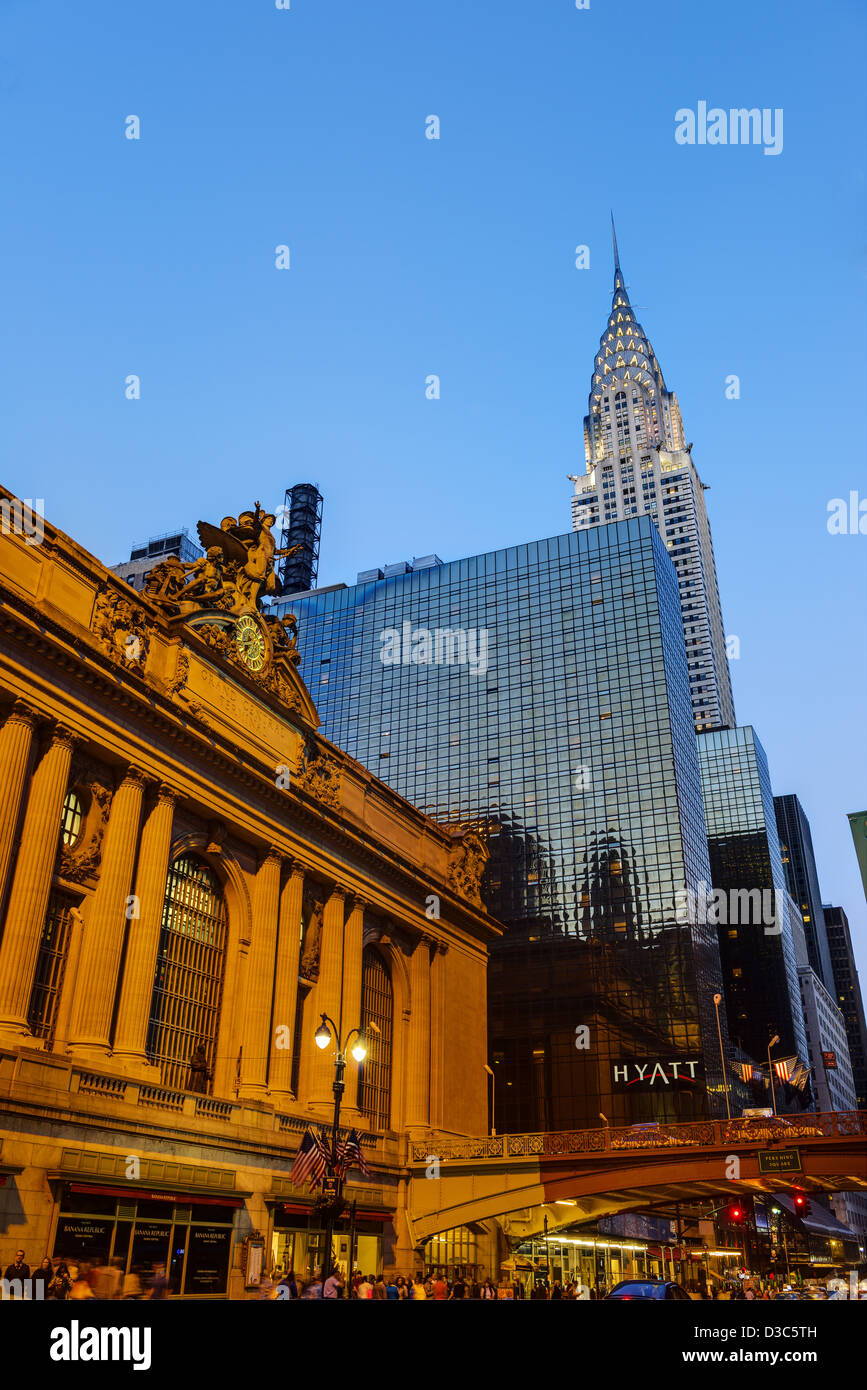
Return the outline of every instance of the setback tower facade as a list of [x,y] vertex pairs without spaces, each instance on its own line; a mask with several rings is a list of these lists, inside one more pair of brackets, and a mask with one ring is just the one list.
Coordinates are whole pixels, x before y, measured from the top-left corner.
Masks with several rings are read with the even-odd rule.
[[661,538],[648,517],[637,518],[444,564],[435,557],[369,572],[353,587],[338,586],[292,600],[302,667],[327,733],[402,795],[444,823],[477,828],[492,852],[482,882],[483,901],[508,926],[489,966],[490,1061],[495,1074],[496,1128],[518,1131],[595,1127],[601,1111],[613,1123],[696,1118],[725,1108],[713,998],[722,978],[715,928],[678,920],[676,899],[710,875],[677,578]]

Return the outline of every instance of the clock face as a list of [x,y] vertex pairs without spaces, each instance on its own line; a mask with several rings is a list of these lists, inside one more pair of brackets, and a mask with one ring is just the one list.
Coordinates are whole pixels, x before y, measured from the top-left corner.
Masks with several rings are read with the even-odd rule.
[[265,639],[256,621],[250,615],[245,615],[238,620],[235,629],[235,638],[238,651],[246,666],[253,672],[261,671],[265,663],[267,655],[267,649]]

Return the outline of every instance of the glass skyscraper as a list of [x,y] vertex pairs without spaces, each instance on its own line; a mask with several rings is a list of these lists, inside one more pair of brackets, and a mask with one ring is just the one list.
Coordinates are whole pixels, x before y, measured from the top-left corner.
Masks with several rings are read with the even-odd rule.
[[482,887],[488,909],[508,926],[489,968],[489,1048],[496,1076],[496,1125],[504,1131],[598,1127],[600,1111],[613,1123],[689,1119],[725,1109],[713,994],[723,981],[716,930],[678,915],[678,895],[711,880],[677,576],[657,530],[647,515],[444,564],[435,557],[360,575],[358,583],[296,597],[277,611],[297,613],[302,674],[317,704],[325,733],[400,793],[442,821],[482,828],[492,850]]
[[[782,865],[773,797],[765,752],[752,727],[746,726],[697,736],[713,887],[725,894],[725,919],[717,922],[731,1040],[759,1062],[766,1056],[769,1041],[775,1033],[780,1040],[773,1053],[778,1056],[796,1052],[803,1061],[808,1057],[792,921],[785,909],[787,887]],[[758,895],[749,904],[745,895]]]
[[774,802],[783,868],[788,889],[799,908],[804,926],[809,963],[828,991],[834,993],[834,978],[826,931],[814,851],[809,823],[797,795],[775,796]]

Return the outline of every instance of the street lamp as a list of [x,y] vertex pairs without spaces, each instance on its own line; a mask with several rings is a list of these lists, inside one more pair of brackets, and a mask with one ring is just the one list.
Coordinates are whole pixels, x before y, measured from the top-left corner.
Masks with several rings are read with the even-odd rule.
[[495,1120],[495,1074],[491,1067],[486,1064],[484,1066],[485,1071],[491,1078],[492,1083],[491,1090],[491,1128],[490,1132],[492,1137],[496,1137]]
[[728,1077],[722,1039],[720,1017],[720,1005],[722,1001],[722,995],[719,993],[714,993],[713,998],[715,1006],[720,1052],[727,1113],[727,1120],[731,1120]]
[[[333,1084],[334,1106],[327,1174],[329,1178],[336,1178],[340,1107],[345,1086],[344,1077],[347,1050],[352,1038],[356,1039],[351,1049],[352,1057],[359,1063],[365,1059],[368,1049],[364,1031],[359,1027],[351,1029],[344,1042],[340,1041],[339,1031],[333,1021],[323,1012],[321,1022],[314,1035],[315,1044],[323,1051],[336,1041],[335,1076]],[[332,1191],[330,1186],[329,1195],[331,1199],[326,1207],[325,1241],[322,1262],[321,1289],[320,1297],[325,1297],[325,1283],[331,1272],[331,1250],[336,1206],[339,1199],[339,1182],[335,1181]],[[375,1023],[369,1022],[369,1031],[378,1035],[380,1030]]]
[[771,1062],[771,1049],[780,1041],[779,1036],[775,1035],[770,1041],[768,1047],[768,1064],[772,1101],[773,1113],[776,1118],[777,1115],[774,1083],[773,1076],[773,1070]]

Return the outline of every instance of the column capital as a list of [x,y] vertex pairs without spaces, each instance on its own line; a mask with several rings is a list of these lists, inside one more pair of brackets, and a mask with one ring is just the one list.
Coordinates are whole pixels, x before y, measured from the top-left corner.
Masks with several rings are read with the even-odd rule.
[[171,784],[161,781],[156,785],[155,794],[155,801],[157,804],[166,803],[173,805],[178,801],[180,793]]
[[260,854],[258,858],[258,865],[261,868],[270,863],[281,867],[285,854],[278,846],[271,844],[264,850]]
[[34,730],[41,717],[37,710],[23,698],[15,698],[6,716],[4,723],[6,725],[17,723]]
[[445,954],[449,948],[447,944],[429,932],[425,932],[420,935],[419,943],[427,946],[430,950],[432,954]]
[[372,904],[368,898],[361,894],[353,891],[349,893],[350,911],[359,910],[363,912],[371,908]]
[[68,748],[71,754],[83,742],[82,737],[75,731],[62,723],[56,722],[49,729],[48,741],[50,747],[58,746]]
[[290,876],[307,874],[308,869],[307,863],[289,854],[286,858],[286,866]]
[[345,885],[335,882],[331,886],[328,896],[330,897],[337,897],[344,901],[345,901],[349,893],[349,891]]
[[154,780],[148,776],[145,771],[135,764],[130,763],[126,768],[118,786],[119,787],[126,783],[132,785],[140,787],[142,790]]

